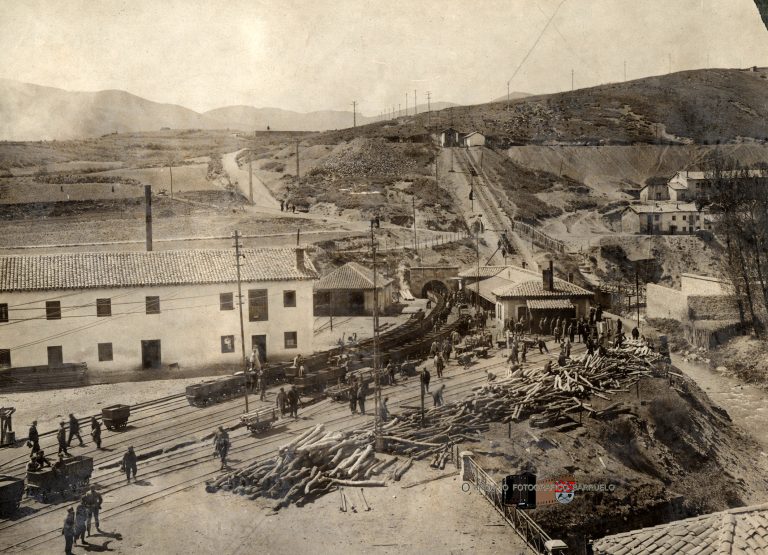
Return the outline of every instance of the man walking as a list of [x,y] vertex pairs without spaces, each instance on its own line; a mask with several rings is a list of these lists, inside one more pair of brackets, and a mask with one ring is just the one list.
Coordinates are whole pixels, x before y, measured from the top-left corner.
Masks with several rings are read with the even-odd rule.
[[71,446],[71,442],[73,437],[77,437],[80,447],[84,446],[80,432],[80,427],[79,422],[75,416],[71,412],[69,415],[69,434],[67,442],[67,447]]
[[294,419],[298,419],[298,412],[300,397],[295,385],[292,386],[287,395],[290,408],[290,414]]
[[122,459],[121,465],[123,469],[126,474],[128,483],[130,483],[131,475],[133,475],[134,481],[135,483],[137,471],[137,457],[132,446],[129,446],[127,450]]
[[89,543],[85,539],[86,529],[87,531],[88,510],[83,499],[77,506],[75,512],[75,532],[74,536],[75,544],[79,538],[84,546]]
[[72,555],[72,549],[75,538],[75,514],[73,508],[70,506],[67,510],[67,515],[64,522],[62,533],[65,539],[65,555]]
[[276,406],[280,409],[281,418],[285,416],[287,401],[287,396],[285,391],[282,386],[276,397]]
[[37,429],[37,422],[35,419],[30,427],[28,435],[28,440],[31,444],[31,449],[33,453],[40,450],[39,439],[39,433]]
[[357,396],[358,392],[356,376],[352,376],[349,382],[349,398],[351,414],[353,415],[357,413]]
[[83,500],[89,512],[87,522],[87,533],[89,537],[91,534],[91,520],[93,519],[97,531],[100,531],[99,513],[103,500],[102,496],[97,492],[95,486],[91,484],[90,491],[84,496]]
[[426,392],[429,392],[429,385],[431,377],[431,376],[426,366],[423,369],[420,377],[423,385]]
[[224,429],[220,427],[214,438],[215,454],[220,458],[222,471],[227,467],[226,460],[231,443],[228,435]]
[[443,392],[445,388],[445,384],[441,384],[439,388],[432,393],[434,406],[437,407],[444,405]]
[[258,372],[257,379],[258,387],[260,394],[260,401],[266,401],[266,378],[264,370],[260,369]]
[[66,423],[63,421],[60,422],[60,427],[57,433],[58,449],[58,455],[64,454],[62,455],[70,456],[67,450],[67,446]]

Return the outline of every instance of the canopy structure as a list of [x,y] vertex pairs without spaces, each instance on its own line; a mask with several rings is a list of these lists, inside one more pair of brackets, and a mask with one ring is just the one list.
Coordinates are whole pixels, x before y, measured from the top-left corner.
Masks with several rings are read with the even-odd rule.
[[526,301],[527,308],[530,310],[564,310],[573,309],[574,307],[573,303],[568,299],[531,299]]

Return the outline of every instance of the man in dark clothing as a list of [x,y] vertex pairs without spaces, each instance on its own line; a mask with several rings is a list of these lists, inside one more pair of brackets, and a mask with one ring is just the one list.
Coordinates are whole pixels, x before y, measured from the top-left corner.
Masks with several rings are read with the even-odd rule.
[[281,418],[285,415],[287,403],[287,395],[282,386],[276,397],[276,405],[280,410]]
[[544,338],[538,338],[537,343],[538,349],[539,347],[540,354],[543,354],[544,352],[549,353],[546,343],[543,339]]
[[227,455],[231,445],[228,434],[221,428],[219,429],[221,433],[217,433],[214,439],[215,452],[220,459],[221,463],[221,470],[227,467],[226,461]]
[[71,442],[74,436],[78,438],[80,447],[84,446],[80,432],[80,427],[79,422],[75,416],[71,412],[69,415],[69,434],[67,442],[67,447],[71,446]]
[[67,449],[66,423],[63,420],[60,424],[60,427],[57,433],[58,448],[58,454],[63,454],[69,456]]
[[75,544],[79,538],[84,546],[88,543],[85,538],[87,527],[88,514],[89,512],[84,500],[82,500],[77,506],[75,512]]
[[361,380],[358,385],[357,392],[357,402],[360,409],[360,413],[365,416],[365,403],[367,392],[367,387],[364,381]]
[[45,456],[44,452],[41,448],[40,450],[33,452],[31,456],[32,460],[34,460],[38,467],[42,469],[44,467],[51,467],[51,463]]
[[300,398],[296,386],[292,386],[287,395],[290,408],[290,414],[294,419],[298,419],[298,414],[299,402]]
[[101,425],[95,417],[91,417],[91,436],[98,449],[101,449]]
[[508,362],[513,364],[517,364],[519,363],[518,354],[518,345],[516,341],[512,344],[510,356],[508,358]]
[[595,314],[595,319],[598,323],[602,321],[602,316],[603,310],[602,305],[598,304]]
[[87,522],[87,533],[89,537],[91,534],[91,520],[93,519],[97,531],[100,531],[99,513],[103,500],[102,496],[96,491],[96,487],[92,485],[89,492],[83,497],[83,501],[88,509],[89,512]]
[[576,322],[571,322],[568,328],[567,332],[571,343],[574,343],[576,332]]
[[121,465],[123,470],[126,474],[128,483],[130,483],[131,474],[132,474],[135,482],[137,470],[137,457],[132,446],[131,445],[123,456]]
[[594,344],[591,338],[587,337],[585,341],[588,356],[589,355],[593,355],[594,353]]
[[637,340],[639,337],[639,329],[636,327],[634,327],[631,332],[631,335],[633,340]]
[[33,453],[40,450],[39,439],[39,434],[37,428],[37,421],[33,421],[30,427],[28,435],[28,441],[32,444],[31,449]]
[[526,363],[527,362],[526,357],[528,348],[528,344],[524,341],[522,343],[521,355],[520,359],[522,363]]
[[65,519],[62,531],[62,534],[65,538],[65,555],[72,555],[72,549],[75,538],[75,516],[74,509],[70,507],[67,510],[67,515]]
[[421,381],[424,386],[426,392],[429,392],[429,384],[431,379],[431,375],[426,367],[424,367],[420,377]]
[[357,414],[357,380],[353,375],[349,382],[349,398],[351,414]]
[[266,398],[266,392],[267,388],[266,379],[265,373],[263,369],[259,369],[257,377],[257,383],[260,394],[260,400],[265,402]]

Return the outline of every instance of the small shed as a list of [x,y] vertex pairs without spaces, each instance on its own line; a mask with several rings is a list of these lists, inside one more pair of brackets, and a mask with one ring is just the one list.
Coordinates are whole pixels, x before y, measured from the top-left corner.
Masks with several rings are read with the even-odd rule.
[[485,146],[486,141],[486,137],[482,134],[478,132],[472,132],[462,137],[462,146],[468,147],[481,146]]
[[374,298],[378,301],[379,313],[385,313],[392,303],[394,281],[376,272],[376,291],[374,295],[374,276],[373,271],[355,262],[350,262],[322,277],[314,285],[314,316],[369,316],[373,314]]

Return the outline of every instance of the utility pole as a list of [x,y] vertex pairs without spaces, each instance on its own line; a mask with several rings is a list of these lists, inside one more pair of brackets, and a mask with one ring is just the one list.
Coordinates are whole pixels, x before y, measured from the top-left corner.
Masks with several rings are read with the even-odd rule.
[[240,235],[238,230],[233,233],[236,262],[237,274],[238,296],[239,316],[240,324],[241,346],[242,360],[244,365],[245,387],[245,413],[249,412],[248,392],[249,376],[245,349],[243,315],[243,304],[241,282],[241,257],[246,257],[241,252]]
[[248,163],[249,173],[249,196],[250,202],[253,206],[253,188],[252,161],[251,152],[249,152],[249,159]]
[[417,236],[416,217],[415,197],[416,198],[415,190],[414,188],[412,197],[413,215],[413,221],[414,243],[414,250],[418,256],[418,241]]
[[574,88],[574,71],[572,68],[571,73],[571,89],[573,92]]
[[510,108],[510,81],[507,81],[507,106],[506,108],[508,112]]
[[426,95],[426,96],[428,104],[428,127],[430,126],[431,108],[430,100],[431,98],[431,92],[427,90]]
[[353,110],[353,128],[356,127],[356,101],[354,101],[352,102]]
[[300,185],[300,172],[299,151],[299,139],[296,139],[296,173],[297,185]]
[[381,429],[380,413],[379,409],[381,401],[381,388],[379,372],[378,355],[378,335],[379,331],[378,320],[378,309],[379,293],[377,283],[376,254],[375,229],[380,227],[379,218],[377,217],[371,220],[371,241],[373,264],[373,294],[374,298],[373,313],[373,368],[375,384],[374,401],[375,416],[374,429],[375,438],[378,439]]
[[639,259],[635,264],[635,268],[636,300],[636,305],[637,325],[638,331],[640,328],[640,303],[639,282],[638,269]]
[[170,198],[173,199],[173,182],[172,167],[172,163],[169,163],[170,183]]
[[405,96],[405,115],[408,116],[408,94],[406,91]]
[[477,214],[477,221],[478,225],[477,229],[476,242],[477,274],[475,306],[475,315],[477,315],[478,306],[479,302],[479,298],[480,270],[479,240],[482,229],[482,214]]
[[414,115],[417,115],[418,111],[417,110],[417,96],[416,94],[417,92],[414,88]]

